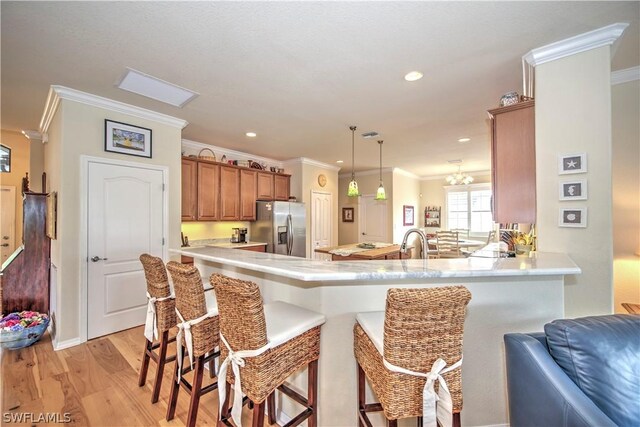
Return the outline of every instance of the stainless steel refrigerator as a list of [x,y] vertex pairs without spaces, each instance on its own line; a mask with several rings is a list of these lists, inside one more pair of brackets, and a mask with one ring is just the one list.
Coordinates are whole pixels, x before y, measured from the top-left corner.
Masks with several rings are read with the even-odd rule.
[[275,201],[273,202],[257,202],[257,213],[256,221],[251,223],[250,232],[250,237],[252,241],[267,242],[267,252],[300,257],[306,257],[306,211],[304,203],[294,202]]

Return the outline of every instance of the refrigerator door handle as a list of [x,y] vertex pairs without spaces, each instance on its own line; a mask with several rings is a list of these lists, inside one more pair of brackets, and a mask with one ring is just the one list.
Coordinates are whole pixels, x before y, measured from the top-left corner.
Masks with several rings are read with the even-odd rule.
[[287,254],[290,255],[292,254],[293,246],[293,230],[292,217],[290,213],[287,217]]

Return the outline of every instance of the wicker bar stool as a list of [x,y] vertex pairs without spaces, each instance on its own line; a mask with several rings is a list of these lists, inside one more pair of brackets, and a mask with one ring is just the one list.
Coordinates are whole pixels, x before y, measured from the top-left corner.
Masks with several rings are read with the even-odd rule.
[[[223,361],[217,381],[227,380],[226,386],[219,385],[221,408],[221,423],[228,426],[230,417],[237,426],[241,427],[242,392],[253,404],[253,426],[264,426],[265,402],[268,406],[269,424],[276,423],[275,392],[276,388],[306,408],[285,426],[295,426],[308,419],[308,427],[317,427],[317,408],[316,404],[321,325],[326,321],[324,316],[297,306],[278,301],[264,304],[258,287],[255,283],[234,279],[214,273],[209,279],[215,290],[220,312],[221,356]],[[283,383],[293,373],[306,366],[308,371],[308,392],[306,398]],[[229,409],[230,384],[234,384],[234,405]]]
[[[200,398],[204,394],[211,392],[217,388],[217,381],[205,387],[202,387],[204,368],[206,363],[211,361],[220,354],[216,349],[219,345],[219,333],[218,310],[213,292],[205,292],[200,274],[196,267],[172,261],[167,264],[167,268],[173,280],[175,295],[176,313],[178,322],[177,353],[175,368],[166,416],[167,421],[174,418],[180,386],[184,388],[190,395],[190,401],[187,418],[186,426],[190,427],[195,426]],[[194,372],[192,384],[185,379],[184,375],[193,370]],[[183,368],[183,361],[185,354],[185,348],[189,359],[189,364]]]
[[[175,303],[173,295],[171,295],[170,288],[164,264],[161,258],[155,257],[148,254],[142,254],[139,258],[143,266],[147,285],[148,308],[145,326],[145,345],[138,383],[140,387],[145,386],[150,359],[157,363],[157,367],[151,399],[151,403],[156,403],[159,397],[165,364],[175,360],[175,356],[166,357],[168,344],[175,341],[175,337],[169,339],[169,332],[176,324]],[[156,341],[159,336],[160,340]]]
[[[460,365],[462,361],[462,344],[465,309],[471,298],[470,292],[462,285],[435,288],[419,289],[390,289],[387,295],[386,312],[357,313],[354,329],[354,351],[358,366],[358,404],[359,426],[372,426],[366,413],[383,411],[389,426],[396,426],[399,418],[418,417],[418,425],[436,426],[436,399],[434,383],[438,383],[438,420],[443,427],[460,426],[460,412],[462,408],[462,390]],[[365,381],[368,377],[371,387],[381,403],[365,403]],[[442,409],[449,415],[443,419],[439,418]],[[423,393],[429,405],[423,406]],[[450,396],[446,393],[447,386]]]

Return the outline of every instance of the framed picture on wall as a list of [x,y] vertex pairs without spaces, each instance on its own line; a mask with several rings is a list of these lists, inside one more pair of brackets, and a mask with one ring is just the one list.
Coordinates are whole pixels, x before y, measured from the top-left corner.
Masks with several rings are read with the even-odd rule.
[[414,206],[407,205],[403,205],[403,225],[406,226],[413,226],[414,224]]
[[106,119],[105,122],[105,151],[150,158],[152,157],[152,130]]
[[575,181],[559,182],[559,201],[576,200],[587,200],[587,180],[573,180]]
[[0,145],[0,172],[11,172],[11,148],[7,146],[3,145]]
[[343,207],[342,210],[342,221],[345,222],[354,222],[354,208],[350,207]]
[[558,158],[558,166],[560,175],[568,174],[572,174],[583,173],[587,172],[587,158],[586,153],[580,153],[576,154],[570,154],[560,155]]
[[587,228],[587,208],[561,208],[559,212],[559,227],[568,227]]

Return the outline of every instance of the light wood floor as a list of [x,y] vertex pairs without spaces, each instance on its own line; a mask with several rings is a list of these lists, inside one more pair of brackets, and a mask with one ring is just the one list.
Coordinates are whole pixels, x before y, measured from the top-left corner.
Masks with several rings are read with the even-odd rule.
[[[1,373],[2,413],[0,425],[21,425],[17,424],[5,424],[6,413],[69,413],[75,426],[182,426],[186,420],[189,396],[184,390],[180,391],[175,418],[169,422],[165,420],[173,363],[166,365],[160,398],[156,404],[151,405],[151,386],[155,373],[156,364],[151,361],[146,385],[138,388],[137,381],[144,343],[143,327],[139,327],[96,339],[78,346],[54,352],[48,333],[34,346],[18,350],[4,350],[1,354]],[[202,397],[198,417],[198,425],[215,426],[218,403],[218,392],[214,391]],[[250,411],[245,407],[243,413],[243,424],[250,425]],[[203,386],[214,381],[206,373]],[[191,380],[191,372],[187,377]]]

